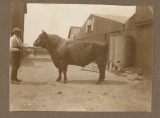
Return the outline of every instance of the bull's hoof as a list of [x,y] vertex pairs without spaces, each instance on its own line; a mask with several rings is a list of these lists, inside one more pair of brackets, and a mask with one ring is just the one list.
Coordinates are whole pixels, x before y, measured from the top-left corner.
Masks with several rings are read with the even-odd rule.
[[60,79],[57,79],[56,82],[60,82]]

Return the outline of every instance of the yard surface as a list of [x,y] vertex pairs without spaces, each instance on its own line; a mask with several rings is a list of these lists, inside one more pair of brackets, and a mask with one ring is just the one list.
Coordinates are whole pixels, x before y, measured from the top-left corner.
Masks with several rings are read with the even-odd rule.
[[96,111],[102,111],[107,112],[114,111],[112,112],[121,111],[151,111],[151,79],[136,80],[127,78],[127,77],[118,76],[112,73],[106,71],[106,77],[105,81],[100,84],[102,85],[97,85],[95,84],[98,78],[99,74],[95,72],[91,72],[82,70],[81,71],[82,67],[74,66],[68,66],[68,80],[66,84],[62,82],[55,82],[58,76],[58,71],[53,64],[51,59],[48,57],[30,57],[22,59],[22,62],[18,77],[23,80],[19,85],[14,84],[10,84],[10,111],[91,111],[89,112]]

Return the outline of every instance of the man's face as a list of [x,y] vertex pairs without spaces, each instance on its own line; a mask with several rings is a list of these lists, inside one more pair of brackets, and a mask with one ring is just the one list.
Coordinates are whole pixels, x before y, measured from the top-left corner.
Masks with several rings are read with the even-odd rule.
[[17,31],[19,32],[15,32],[15,35],[20,38],[21,38],[21,32]]

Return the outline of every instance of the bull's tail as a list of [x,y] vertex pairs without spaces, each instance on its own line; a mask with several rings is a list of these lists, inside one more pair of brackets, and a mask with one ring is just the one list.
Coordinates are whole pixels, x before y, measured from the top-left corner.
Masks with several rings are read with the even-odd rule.
[[105,58],[105,62],[103,63],[107,64],[108,60],[108,55],[109,57],[108,53],[109,51],[108,44],[109,43],[105,42],[105,54],[106,52]]

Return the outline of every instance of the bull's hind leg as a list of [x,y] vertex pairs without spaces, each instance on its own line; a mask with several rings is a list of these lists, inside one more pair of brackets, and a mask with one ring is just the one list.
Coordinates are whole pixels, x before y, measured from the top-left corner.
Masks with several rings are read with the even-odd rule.
[[60,82],[62,78],[62,76],[61,78],[62,70],[62,69],[57,70],[59,71],[59,75],[57,80],[55,81]]
[[105,75],[106,65],[103,65],[102,68],[102,73],[101,71],[102,75],[102,81],[104,81],[105,77]]
[[97,63],[99,71],[99,78],[96,84],[100,84],[105,78],[105,64],[103,63],[99,63],[101,62]]

